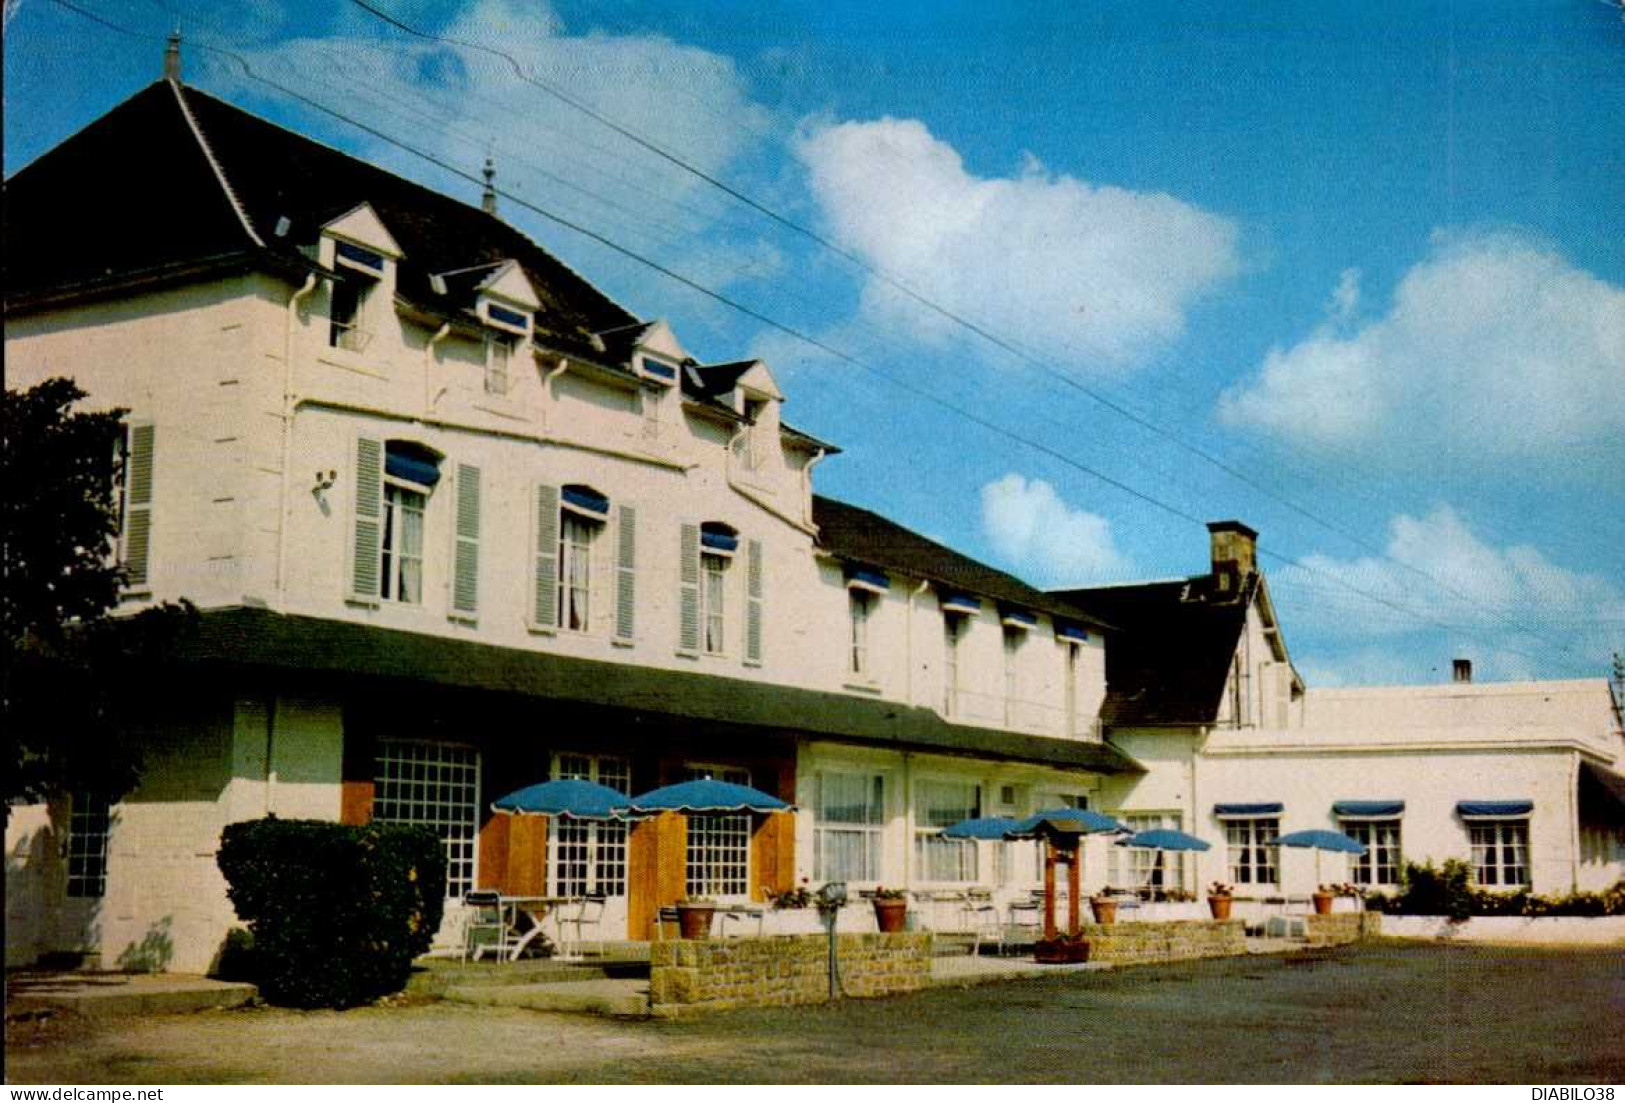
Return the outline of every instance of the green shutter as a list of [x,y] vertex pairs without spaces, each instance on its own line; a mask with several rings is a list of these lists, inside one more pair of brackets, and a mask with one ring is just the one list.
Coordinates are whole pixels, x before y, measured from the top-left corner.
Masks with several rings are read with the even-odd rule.
[[762,637],[763,627],[763,550],[760,540],[748,540],[746,562],[747,601],[746,605],[745,662],[761,663],[763,655]]
[[467,464],[458,464],[457,481],[452,609],[454,615],[471,617],[478,613],[478,589],[481,495],[480,468]]
[[625,642],[633,641],[635,633],[636,511],[634,507],[621,505],[618,512],[616,580],[615,639]]
[[697,653],[700,646],[700,619],[699,596],[700,568],[700,532],[698,524],[684,523],[680,525],[679,574],[679,633],[678,650],[682,652]]
[[155,430],[151,424],[132,426],[129,431],[125,522],[123,533],[123,561],[126,583],[131,588],[144,589],[148,586],[155,452]]
[[557,628],[558,610],[559,491],[556,486],[537,484],[535,489],[533,594],[531,616],[532,627],[542,629]]
[[383,446],[378,439],[358,438],[356,455],[351,594],[354,599],[374,603],[379,599],[381,563]]

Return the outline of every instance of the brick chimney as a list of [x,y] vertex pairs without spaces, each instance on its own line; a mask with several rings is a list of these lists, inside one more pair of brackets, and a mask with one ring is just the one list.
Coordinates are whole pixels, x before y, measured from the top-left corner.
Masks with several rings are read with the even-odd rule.
[[1247,580],[1257,572],[1256,549],[1257,532],[1238,520],[1209,522],[1211,557],[1211,570],[1217,595],[1238,595]]
[[1472,682],[1472,663],[1470,659],[1464,658],[1455,658],[1452,663],[1452,683],[1465,684]]

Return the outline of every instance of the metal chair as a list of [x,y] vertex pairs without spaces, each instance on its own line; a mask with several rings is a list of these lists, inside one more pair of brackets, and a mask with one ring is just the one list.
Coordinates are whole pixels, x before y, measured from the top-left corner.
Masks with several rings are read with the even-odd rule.
[[723,909],[719,909],[717,915],[723,921],[725,934],[727,924],[736,923],[742,928],[747,919],[754,919],[756,923],[756,934],[759,938],[763,932],[766,909],[756,905],[735,905]]
[[463,961],[478,960],[488,949],[499,961],[509,955],[509,928],[499,892],[491,890],[471,890],[465,894],[463,901],[466,913],[463,936]]
[[575,930],[574,947],[574,956],[583,956],[585,943],[584,932],[589,926],[599,935],[595,940],[598,955],[602,956],[604,948],[602,937],[602,922],[606,905],[605,894],[590,894],[568,904],[573,909],[567,913],[561,910],[558,922],[562,942],[565,929],[573,926]]
[[657,907],[655,917],[654,930],[655,940],[662,941],[667,937],[665,931],[667,924],[677,926],[680,922],[677,908],[673,905]]
[[993,941],[1002,955],[1004,948],[1005,934],[990,890],[973,889],[965,892],[961,906],[964,926],[976,937],[972,953],[977,955],[984,940]]

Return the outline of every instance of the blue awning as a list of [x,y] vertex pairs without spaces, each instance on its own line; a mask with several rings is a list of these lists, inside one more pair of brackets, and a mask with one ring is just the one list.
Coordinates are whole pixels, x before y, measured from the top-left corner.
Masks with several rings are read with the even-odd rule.
[[1255,803],[1219,803],[1214,806],[1214,815],[1221,818],[1238,818],[1268,816],[1281,814],[1284,806],[1281,802],[1259,802]]
[[385,470],[389,476],[430,488],[434,487],[440,479],[439,462],[425,455],[416,455],[406,452],[397,445],[392,444],[386,449]]
[[1035,626],[1039,622],[1036,614],[1024,609],[1009,607],[1001,607],[1000,612],[1001,623],[1008,626],[1029,629]]
[[1513,818],[1526,816],[1532,812],[1533,802],[1529,800],[1503,800],[1499,801],[1462,801],[1457,804],[1457,815],[1466,818]]
[[1075,625],[1063,623],[1056,623],[1055,634],[1058,639],[1084,642],[1089,639],[1088,632],[1081,627]]
[[577,485],[568,485],[562,488],[561,494],[565,503],[588,512],[607,516],[610,502],[607,497],[588,487]]
[[738,549],[738,538],[736,534],[718,529],[702,528],[701,535],[701,543],[703,547],[717,551],[732,553]]
[[879,592],[890,590],[890,581],[886,574],[875,569],[853,565],[847,565],[845,575],[848,586]]
[[939,589],[939,603],[944,612],[971,614],[978,613],[981,607],[980,599],[965,592],[947,589]]
[[1373,818],[1390,818],[1402,816],[1405,809],[1405,802],[1401,800],[1346,800],[1333,802],[1333,813],[1335,817],[1356,819]]

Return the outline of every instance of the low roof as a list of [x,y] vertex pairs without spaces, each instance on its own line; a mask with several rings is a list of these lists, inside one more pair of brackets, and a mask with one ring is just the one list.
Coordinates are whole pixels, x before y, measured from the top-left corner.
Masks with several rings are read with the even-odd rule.
[[1232,660],[1246,623],[1247,611],[1259,584],[1259,575],[1250,576],[1237,595],[1220,595],[1213,589],[1211,575],[1138,584],[1058,591],[1053,595],[1119,627],[1106,653],[1108,695],[1101,711],[1104,723],[1120,727],[1203,724],[1213,722],[1218,713]]
[[369,678],[441,687],[482,690],[612,709],[628,715],[655,715],[766,729],[795,736],[1116,774],[1144,772],[1137,762],[1107,744],[1047,737],[950,723],[931,710],[888,701],[689,672],[577,658],[250,608],[232,608],[202,613],[197,633],[178,648],[177,657],[184,664]]
[[1038,590],[1013,576],[986,565],[902,527],[877,513],[823,496],[813,496],[813,520],[819,531],[818,546],[834,555],[930,581],[1000,602],[1045,612],[1057,618],[1109,629],[1112,623],[1053,594]]

